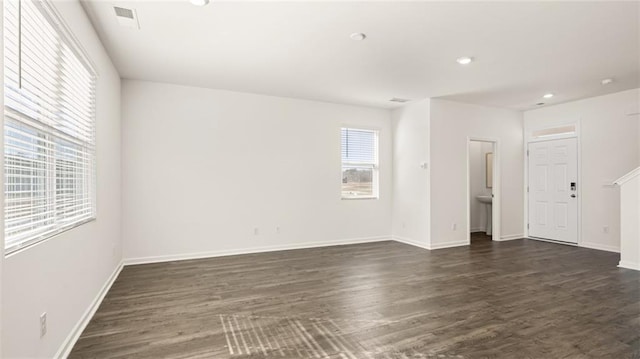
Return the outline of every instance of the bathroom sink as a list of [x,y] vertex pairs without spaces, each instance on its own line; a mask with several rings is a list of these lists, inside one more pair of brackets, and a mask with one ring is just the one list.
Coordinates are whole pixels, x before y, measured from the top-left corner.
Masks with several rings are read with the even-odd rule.
[[481,195],[476,197],[479,202],[486,204],[491,204],[492,202],[492,196],[483,196]]

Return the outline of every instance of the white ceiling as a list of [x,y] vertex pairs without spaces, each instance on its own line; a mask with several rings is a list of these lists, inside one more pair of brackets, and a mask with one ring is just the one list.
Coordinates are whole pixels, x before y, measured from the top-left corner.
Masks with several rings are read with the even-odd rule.
[[[640,2],[387,2],[305,1],[282,2],[213,1],[206,7],[195,7],[185,0],[177,1],[85,1],[84,5],[122,77],[204,87],[342,103],[391,108],[398,105],[387,101],[393,97],[416,99],[439,97],[465,102],[518,109],[532,109],[545,93],[552,92],[557,95],[544,103],[552,104],[640,87]],[[141,30],[119,26],[112,5],[136,9]],[[455,58],[467,55],[477,60],[465,67],[457,64]],[[352,41],[349,36],[353,32],[367,33],[366,41]],[[602,86],[599,81],[608,77],[616,79],[613,84]]]

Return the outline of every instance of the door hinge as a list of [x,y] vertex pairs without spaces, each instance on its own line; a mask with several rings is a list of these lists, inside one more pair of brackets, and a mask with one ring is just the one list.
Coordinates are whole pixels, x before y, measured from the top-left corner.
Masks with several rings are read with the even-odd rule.
[[527,192],[529,192],[529,186],[527,186]]
[[530,227],[529,222],[527,225],[527,229],[531,228]]
[[529,150],[527,148],[526,154],[528,158],[529,155]]

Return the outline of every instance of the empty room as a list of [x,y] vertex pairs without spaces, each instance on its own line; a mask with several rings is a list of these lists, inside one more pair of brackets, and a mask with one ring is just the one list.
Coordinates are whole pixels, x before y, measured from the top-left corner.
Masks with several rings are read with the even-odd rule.
[[8,359],[81,358],[129,359],[242,358],[325,359],[640,358],[640,1],[488,1],[2,0],[2,15],[2,168],[0,282],[0,357]]

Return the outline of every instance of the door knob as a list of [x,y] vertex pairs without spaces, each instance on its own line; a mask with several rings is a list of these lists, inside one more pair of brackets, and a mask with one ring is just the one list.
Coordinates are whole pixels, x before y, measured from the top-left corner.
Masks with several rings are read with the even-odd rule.
[[576,194],[571,194],[571,198],[576,198]]

